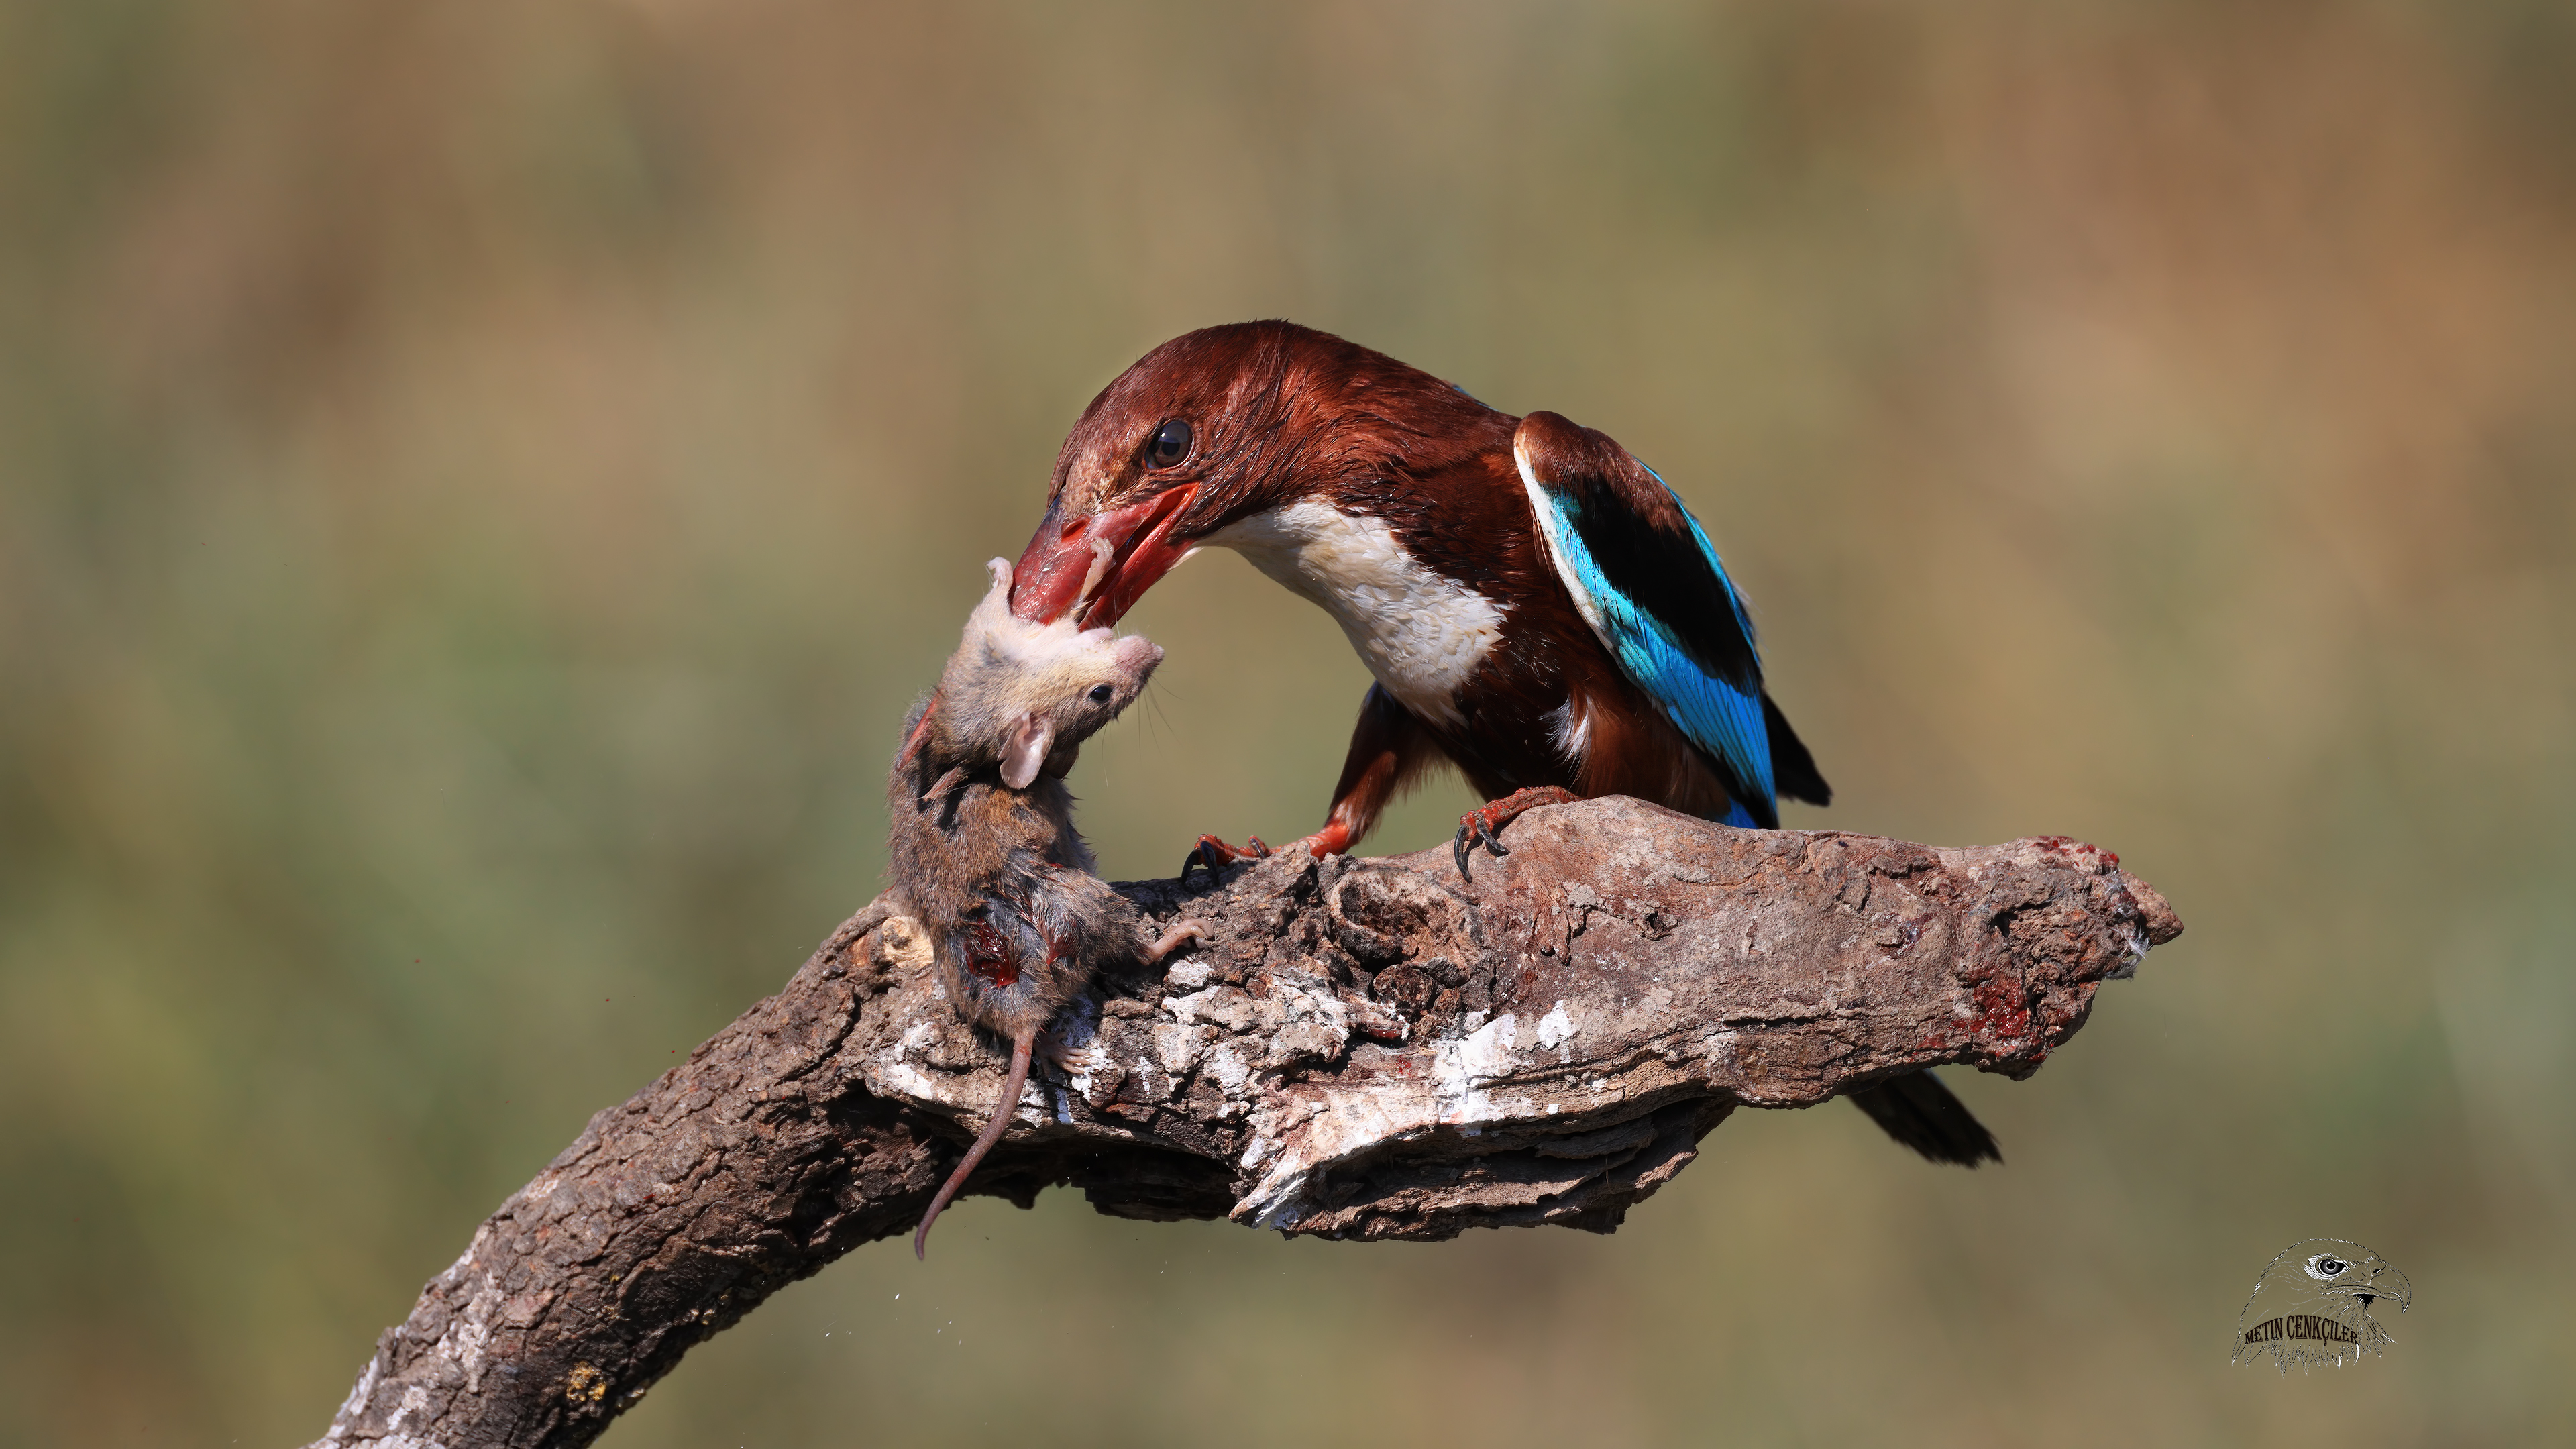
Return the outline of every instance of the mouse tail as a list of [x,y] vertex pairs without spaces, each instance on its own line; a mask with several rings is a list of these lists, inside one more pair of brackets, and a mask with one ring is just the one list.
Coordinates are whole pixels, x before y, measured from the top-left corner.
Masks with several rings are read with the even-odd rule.
[[1035,1032],[1030,1029],[1014,1039],[1012,1058],[1001,1099],[983,1130],[931,1202],[917,1230],[914,1243],[917,1260],[926,1260],[926,1241],[933,1224],[1002,1135],[1014,1115],[1031,1069]]

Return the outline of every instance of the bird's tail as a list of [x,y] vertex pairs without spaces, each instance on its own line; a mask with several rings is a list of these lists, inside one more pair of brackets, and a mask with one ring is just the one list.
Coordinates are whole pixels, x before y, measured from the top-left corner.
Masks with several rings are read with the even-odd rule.
[[1929,1070],[1907,1073],[1849,1095],[1848,1099],[1873,1119],[1890,1137],[1929,1160],[1972,1168],[1984,1161],[2003,1161],[1993,1136]]

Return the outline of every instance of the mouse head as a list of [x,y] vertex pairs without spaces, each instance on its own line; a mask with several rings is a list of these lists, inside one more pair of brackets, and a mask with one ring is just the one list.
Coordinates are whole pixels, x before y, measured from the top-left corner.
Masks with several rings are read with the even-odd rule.
[[989,563],[994,585],[970,616],[959,648],[949,663],[927,710],[906,741],[905,756],[925,751],[934,762],[971,769],[997,763],[1004,785],[1023,790],[1043,773],[1060,776],[1070,770],[1080,744],[1124,710],[1141,693],[1164,652],[1142,635],[1114,636],[1108,628],[1082,630],[1068,621],[1039,625],[1012,616],[1009,603],[1013,566],[996,558]]

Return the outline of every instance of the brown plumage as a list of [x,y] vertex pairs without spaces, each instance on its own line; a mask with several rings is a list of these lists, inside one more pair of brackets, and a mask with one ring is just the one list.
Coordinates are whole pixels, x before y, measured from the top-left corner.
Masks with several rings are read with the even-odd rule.
[[[1365,699],[1324,826],[1305,842],[1320,855],[1356,846],[1395,795],[1445,759],[1489,800],[1534,787],[1562,787],[1582,797],[1624,793],[1715,819],[1731,799],[1725,779],[1606,651],[1547,558],[1514,457],[1524,419],[1492,409],[1440,378],[1343,339],[1278,321],[1209,328],[1167,342],[1105,388],[1070,430],[1056,463],[1047,512],[1019,565],[1015,607],[1025,617],[1113,623],[1185,553],[1200,545],[1235,546],[1276,579],[1322,604],[1326,581],[1286,577],[1241,543],[1242,527],[1306,502],[1383,527],[1412,568],[1486,600],[1501,614],[1501,637],[1446,694],[1446,710],[1403,701],[1384,671]],[[1783,718],[1771,730],[1784,793],[1821,802],[1831,794]],[[1159,422],[1183,418],[1192,428],[1186,456],[1166,464],[1151,451]]]
[[[1299,842],[1319,856],[1353,849],[1407,784],[1446,759],[1491,803],[1461,817],[1454,850],[1463,873],[1474,845],[1505,854],[1497,835],[1521,810],[1566,798],[1624,794],[1739,826],[1776,827],[1779,796],[1827,804],[1832,790],[1764,685],[1749,614],[1676,495],[1614,439],[1546,411],[1513,417],[1420,370],[1346,340],[1278,320],[1205,328],[1162,344],[1109,384],[1075,422],[1057,459],[1046,511],[1020,562],[1014,607],[1023,618],[1111,624],[1197,546],[1228,547],[1335,618],[1374,674],[1322,827]],[[1971,1164],[1998,1156],[1989,1133],[1929,1074],[1915,1074],[1853,1096],[1894,1137],[1935,1160]],[[1212,866],[1267,850],[1202,836],[1190,859]],[[1599,607],[1603,592],[1619,602],[1627,643],[1614,643]],[[1576,568],[1551,530],[1579,539],[1589,563]],[[1712,704],[1722,687],[1760,712]],[[1663,653],[1637,649],[1650,618]]]
[[1144,637],[1020,621],[1009,612],[1010,565],[993,560],[994,587],[973,613],[937,689],[909,723],[889,780],[890,868],[895,891],[929,936],[941,985],[961,1017],[1010,1041],[1013,1057],[1002,1097],[979,1137],[936,1196],[916,1232],[916,1255],[923,1255],[931,1225],[1001,1135],[1016,1107],[1040,1032],[1112,960],[1154,961],[1204,930],[1185,920],[1160,937],[1148,937],[1141,913],[1097,876],[1092,854],[1074,826],[1071,795],[1063,783],[1084,741],[1140,695],[1163,652]]

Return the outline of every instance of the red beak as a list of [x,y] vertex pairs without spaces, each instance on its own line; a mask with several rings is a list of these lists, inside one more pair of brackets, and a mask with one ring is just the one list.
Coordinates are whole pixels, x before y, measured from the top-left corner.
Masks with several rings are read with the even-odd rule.
[[1093,515],[1064,516],[1060,506],[1051,507],[1014,569],[1011,602],[1014,615],[1032,622],[1048,623],[1069,615],[1084,628],[1112,627],[1144,593],[1194,547],[1193,541],[1171,537],[1174,522],[1196,495],[1198,484],[1173,487],[1146,501]]

